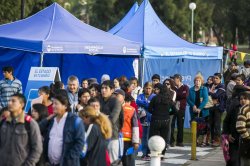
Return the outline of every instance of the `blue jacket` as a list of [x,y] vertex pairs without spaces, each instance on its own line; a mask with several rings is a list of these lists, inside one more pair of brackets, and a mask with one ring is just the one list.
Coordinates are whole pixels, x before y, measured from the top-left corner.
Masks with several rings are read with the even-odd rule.
[[[200,109],[202,113],[202,117],[205,117],[209,115],[209,111],[206,109],[204,109],[204,108],[208,101],[208,91],[207,87],[201,86],[200,89],[200,98],[202,98],[200,105],[198,108]],[[193,87],[189,89],[189,94],[188,99],[187,101],[190,107],[190,111],[191,119],[193,119],[195,115],[193,111],[193,107],[195,104],[196,93],[195,92],[195,88],[193,85]]]
[[155,94],[152,93],[148,98],[148,99],[146,98],[144,93],[142,94],[140,94],[137,98],[136,103],[138,106],[139,107],[143,107],[141,108],[145,109],[146,113],[146,118],[141,118],[140,120],[142,124],[142,125],[146,126],[144,125],[148,126],[151,120],[151,116],[152,114],[148,112],[148,109],[150,102],[155,95]]
[[[81,119],[72,113],[68,112],[63,132],[63,146],[62,155],[61,159],[60,166],[80,166],[80,154],[81,154],[84,143],[84,138],[85,132],[84,125]],[[46,130],[46,135],[44,139],[44,150],[45,156],[48,161],[48,152],[49,136],[54,122],[54,118],[52,118],[52,119],[48,121],[47,119],[42,120],[40,124],[41,131]]]

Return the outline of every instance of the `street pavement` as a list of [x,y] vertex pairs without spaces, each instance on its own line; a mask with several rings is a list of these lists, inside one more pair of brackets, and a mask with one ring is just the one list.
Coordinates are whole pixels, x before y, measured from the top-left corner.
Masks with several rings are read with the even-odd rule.
[[[164,160],[160,162],[162,166],[216,166],[224,166],[227,164],[225,164],[221,148],[201,147],[197,147],[197,160],[195,161],[190,160],[191,158],[191,146],[185,146],[183,147],[172,147],[168,149],[164,157]],[[148,166],[150,165],[150,161],[145,161],[141,160],[140,155],[141,157],[142,153],[139,153],[136,161],[136,165],[139,166]]]

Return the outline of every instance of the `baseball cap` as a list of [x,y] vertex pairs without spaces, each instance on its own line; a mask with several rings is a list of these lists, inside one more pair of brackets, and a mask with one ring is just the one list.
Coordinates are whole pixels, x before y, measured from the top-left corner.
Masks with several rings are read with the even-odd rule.
[[118,89],[116,90],[115,90],[114,94],[117,94],[115,95],[119,94],[125,97],[125,93],[122,89]]

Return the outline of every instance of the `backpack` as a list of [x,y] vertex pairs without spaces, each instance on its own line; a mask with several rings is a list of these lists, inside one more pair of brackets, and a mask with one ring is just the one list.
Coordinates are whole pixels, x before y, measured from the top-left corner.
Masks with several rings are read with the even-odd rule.
[[94,124],[90,124],[88,128],[87,132],[85,132],[85,137],[84,144],[80,157],[83,158],[86,156],[88,147],[87,140],[88,137],[92,129],[93,125]]
[[[26,115],[25,118],[25,125],[24,123],[25,127],[25,131],[26,130],[28,135],[28,139],[32,138],[31,137],[31,130],[30,123],[32,119],[32,117],[28,115]],[[6,118],[3,118],[0,122],[0,129],[5,121],[6,123]],[[29,143],[30,144],[30,141],[28,141]],[[31,148],[31,145],[29,145],[30,146]]]

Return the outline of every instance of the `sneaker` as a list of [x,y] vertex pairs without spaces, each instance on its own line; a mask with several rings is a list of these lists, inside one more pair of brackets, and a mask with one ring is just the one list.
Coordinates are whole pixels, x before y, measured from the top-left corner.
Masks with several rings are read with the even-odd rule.
[[172,143],[171,142],[170,147],[175,147],[175,145],[176,144]]
[[161,161],[164,161],[166,159],[163,157],[161,157]]
[[176,146],[183,147],[184,147],[183,143],[177,143]]

